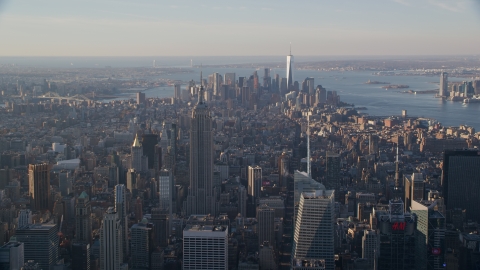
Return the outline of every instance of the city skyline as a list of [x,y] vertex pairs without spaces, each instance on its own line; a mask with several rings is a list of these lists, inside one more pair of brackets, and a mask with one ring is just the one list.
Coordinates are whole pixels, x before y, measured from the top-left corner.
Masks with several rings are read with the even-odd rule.
[[[452,55],[479,54],[476,45],[480,40],[472,31],[480,22],[480,4],[473,0],[451,1],[437,1],[427,0],[355,1],[292,3],[285,1],[261,3],[246,1],[241,3],[227,2],[220,5],[212,1],[181,1],[168,5],[147,0],[133,3],[125,1],[83,1],[69,4],[56,0],[44,0],[35,5],[22,1],[0,1],[0,29],[5,40],[1,56],[173,56],[186,55],[197,56],[220,55],[287,55],[289,42],[292,42],[292,55]],[[191,40],[203,40],[199,44]],[[456,20],[445,20],[446,16]],[[457,38],[464,42],[456,42]]]

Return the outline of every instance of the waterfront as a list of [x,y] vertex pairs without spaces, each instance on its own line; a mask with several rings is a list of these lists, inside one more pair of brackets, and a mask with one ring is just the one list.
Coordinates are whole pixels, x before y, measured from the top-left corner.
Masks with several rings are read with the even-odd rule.
[[[376,80],[387,81],[393,84],[402,84],[409,85],[411,90],[420,91],[438,89],[438,83],[432,83],[440,78],[429,76],[377,76],[367,71],[350,71],[346,72],[332,71],[295,70],[295,79],[300,83],[307,77],[313,77],[316,85],[321,85],[329,90],[335,90],[341,96],[341,100],[359,107],[368,107],[362,112],[377,116],[383,116],[400,115],[402,110],[407,110],[408,115],[421,117],[434,118],[445,126],[456,126],[464,124],[480,129],[480,122],[478,118],[480,114],[480,103],[462,104],[462,102],[453,102],[435,98],[433,94],[423,94],[419,95],[400,93],[405,89],[383,89],[381,85],[364,84],[369,80]],[[229,72],[235,72],[237,77],[242,76],[250,76],[256,70],[253,68],[202,68],[204,78],[215,72],[222,74]],[[147,97],[155,97],[164,98],[173,96],[173,86],[155,88],[145,91]],[[180,74],[168,74],[166,79],[188,81],[193,79],[198,82],[200,77],[200,68],[193,68],[194,73]],[[270,72],[272,77],[277,73],[284,77],[284,69],[274,69]],[[464,78],[449,78],[450,81],[462,81]],[[263,69],[257,71],[260,77],[263,76]],[[131,94],[132,99],[135,94]]]

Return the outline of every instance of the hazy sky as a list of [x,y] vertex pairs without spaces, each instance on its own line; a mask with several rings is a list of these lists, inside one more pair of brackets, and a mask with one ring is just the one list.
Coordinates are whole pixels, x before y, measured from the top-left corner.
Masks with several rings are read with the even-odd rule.
[[429,55],[480,54],[480,0],[287,0],[241,1],[185,0],[168,1],[160,0],[0,0],[0,56],[137,56],[220,55],[286,55],[291,41],[294,55]]

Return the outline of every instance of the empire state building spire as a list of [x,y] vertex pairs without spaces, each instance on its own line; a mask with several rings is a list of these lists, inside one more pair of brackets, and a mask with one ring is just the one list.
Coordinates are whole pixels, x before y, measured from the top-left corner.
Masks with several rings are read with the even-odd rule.
[[[214,193],[213,178],[213,143],[212,120],[209,108],[204,99],[204,92],[203,83],[201,83],[199,94],[198,101],[192,112],[190,136],[190,183],[188,195],[184,210],[186,215],[199,214],[209,214],[216,215],[216,205]],[[200,82],[203,82],[202,77]]]

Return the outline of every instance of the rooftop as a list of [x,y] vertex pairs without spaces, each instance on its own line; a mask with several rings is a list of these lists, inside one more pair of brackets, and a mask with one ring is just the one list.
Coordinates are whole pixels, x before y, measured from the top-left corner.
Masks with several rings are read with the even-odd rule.
[[184,231],[200,231],[211,232],[222,231],[226,231],[228,227],[224,226],[218,226],[208,225],[202,226],[196,225],[192,225],[190,226],[185,227]]

